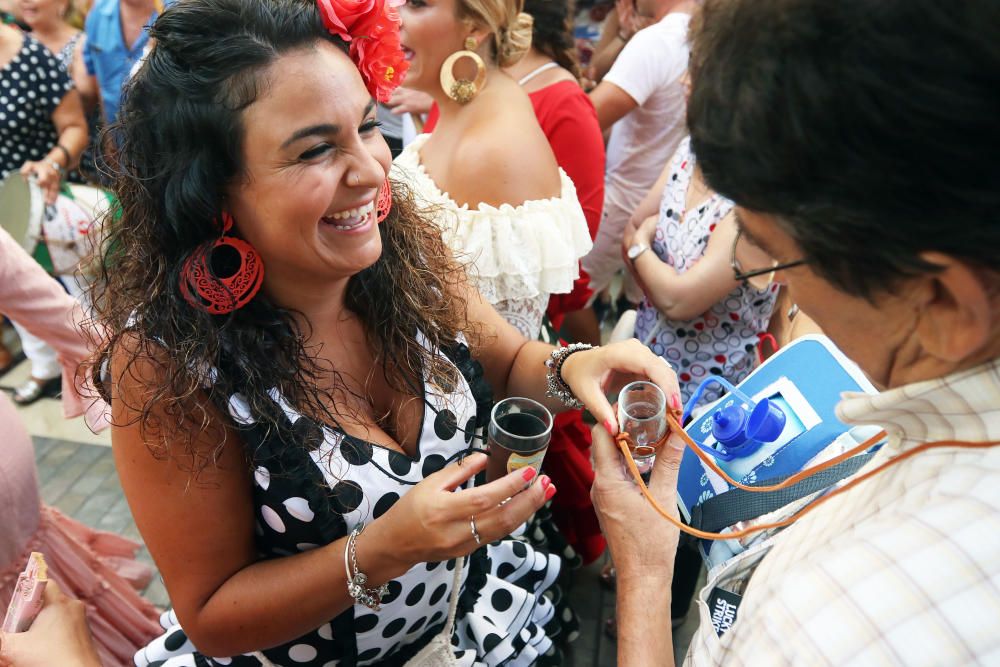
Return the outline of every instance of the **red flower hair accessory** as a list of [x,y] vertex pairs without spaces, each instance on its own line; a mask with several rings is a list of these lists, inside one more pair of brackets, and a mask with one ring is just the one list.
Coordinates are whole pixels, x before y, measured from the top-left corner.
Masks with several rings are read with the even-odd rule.
[[329,31],[349,43],[349,55],[359,70],[371,95],[379,102],[387,102],[395,89],[402,83],[409,65],[403,54],[399,37],[400,19],[397,8],[404,0],[316,0],[324,24]]

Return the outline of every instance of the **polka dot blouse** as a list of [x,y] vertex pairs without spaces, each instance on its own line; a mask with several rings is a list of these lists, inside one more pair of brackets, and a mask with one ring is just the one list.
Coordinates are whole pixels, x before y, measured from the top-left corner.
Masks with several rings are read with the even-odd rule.
[[11,61],[0,70],[0,179],[17,170],[27,161],[42,160],[57,142],[58,136],[52,120],[52,114],[72,86],[69,76],[56,57],[30,35],[24,35],[21,48]]
[[[294,411],[276,391],[271,397],[304,448],[279,441],[271,430],[256,422],[244,398],[239,393],[230,398],[229,413],[254,455],[252,482],[257,527],[256,544],[263,558],[278,558],[313,549],[344,536],[360,524],[377,520],[419,482],[466,453],[488,418],[493,393],[482,377],[482,369],[462,343],[440,353],[461,371],[455,386],[443,387],[424,381],[425,410],[418,450],[414,457],[324,427]],[[388,582],[389,591],[377,613],[359,604],[302,636],[256,655],[209,657],[198,652],[170,611],[160,620],[166,632],[134,656],[136,667],[255,667],[268,664],[336,667],[363,665],[401,666],[443,629],[446,622],[456,566],[454,561],[419,563],[401,577]],[[517,539],[505,539],[484,546],[468,558],[463,573],[452,645],[461,667],[524,667],[562,664],[552,639],[560,633],[562,620],[551,597],[561,567],[559,559]]]

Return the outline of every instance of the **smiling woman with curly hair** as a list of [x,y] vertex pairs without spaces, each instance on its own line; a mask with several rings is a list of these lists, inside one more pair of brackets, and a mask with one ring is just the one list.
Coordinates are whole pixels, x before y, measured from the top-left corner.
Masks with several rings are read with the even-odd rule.
[[[180,0],[150,30],[157,43],[127,89],[118,133],[116,194],[122,206],[104,247],[105,290],[96,295],[101,346],[99,369],[113,410],[113,447],[126,497],[173,602],[165,634],[136,656],[138,666],[178,656],[178,664],[402,664],[445,630],[451,605],[456,604],[455,632],[444,637],[459,664],[558,664],[559,612],[544,594],[558,576],[558,560],[506,537],[556,491],[547,476],[520,493],[534,474],[517,471],[479,486],[470,480],[485,467],[486,456],[472,453],[495,394],[533,397],[555,410],[562,405],[546,396],[545,360],[553,348],[525,340],[467,285],[464,272],[403,188],[386,180],[390,155],[374,120],[374,105],[405,66],[398,48],[396,17],[383,1],[325,0],[317,6],[303,0]],[[626,344],[566,355],[559,378],[613,431],[614,415],[601,387],[640,373],[676,392],[673,375],[651,355]]]

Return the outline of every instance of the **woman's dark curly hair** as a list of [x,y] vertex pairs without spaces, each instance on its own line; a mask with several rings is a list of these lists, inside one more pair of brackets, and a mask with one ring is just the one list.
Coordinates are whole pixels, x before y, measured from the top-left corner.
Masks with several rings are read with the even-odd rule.
[[[104,394],[122,400],[113,383],[131,370],[145,390],[126,407],[137,412],[144,439],[154,451],[167,452],[167,443],[186,437],[188,450],[170,446],[170,455],[187,453],[198,471],[215,453],[198,452],[194,442],[210,424],[201,395],[227,415],[230,396],[241,394],[259,426],[276,429],[285,443],[295,440],[269,393],[275,387],[293,409],[329,425],[337,424],[329,408],[348,388],[333,368],[333,389],[320,389],[321,376],[329,388],[331,368],[323,368],[306,343],[309,333],[296,323],[296,315],[260,294],[247,305],[227,316],[211,316],[186,303],[179,288],[181,266],[200,244],[217,239],[226,187],[244,177],[242,117],[267,84],[266,69],[283,54],[313,47],[322,39],[346,50],[344,44],[325,30],[314,2],[307,0],[182,0],[162,13],[150,30],[156,44],[126,89],[120,121],[111,131],[117,142],[114,190],[120,206],[104,242],[101,280],[96,281],[94,337],[100,339],[92,373],[115,358],[116,372]],[[421,217],[404,187],[395,183],[392,212],[380,226],[384,252],[375,264],[349,279],[345,304],[362,321],[371,350],[391,386],[421,400],[424,373],[444,383],[457,379],[457,371],[432,351],[451,344],[466,327],[465,306],[455,286],[464,275],[433,224]],[[155,368],[155,387],[139,368]],[[418,330],[430,341],[427,348],[418,340]]]
[[534,18],[532,41],[532,47],[552,59],[559,65],[570,72],[578,79],[581,75],[579,61],[573,34],[573,26],[574,4],[573,0],[525,0],[524,12],[529,14]]

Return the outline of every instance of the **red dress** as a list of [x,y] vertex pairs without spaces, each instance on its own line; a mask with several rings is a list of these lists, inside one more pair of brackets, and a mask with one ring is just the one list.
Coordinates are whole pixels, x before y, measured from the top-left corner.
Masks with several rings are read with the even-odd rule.
[[604,192],[605,147],[596,112],[587,94],[573,81],[561,81],[529,94],[538,122],[549,142],[559,165],[570,177],[576,186],[579,200],[586,216],[592,238],[596,234],[603,206]]
[[[575,81],[565,80],[528,94],[539,124],[550,144],[558,164],[572,180],[585,215],[592,238],[596,235],[603,207],[604,193],[605,146],[595,110],[588,96]],[[589,454],[591,443],[590,431],[583,422],[581,410],[573,410],[556,415],[552,438],[545,462],[546,472],[553,480],[559,490],[552,504],[553,519],[566,539],[581,555],[585,563],[593,562],[604,550],[606,545],[589,496],[594,476]],[[560,328],[564,314],[584,308],[592,295],[589,285],[589,277],[582,269],[571,293],[551,295],[547,313],[555,329]],[[435,104],[424,127],[424,132],[431,133],[439,120],[439,111]]]

